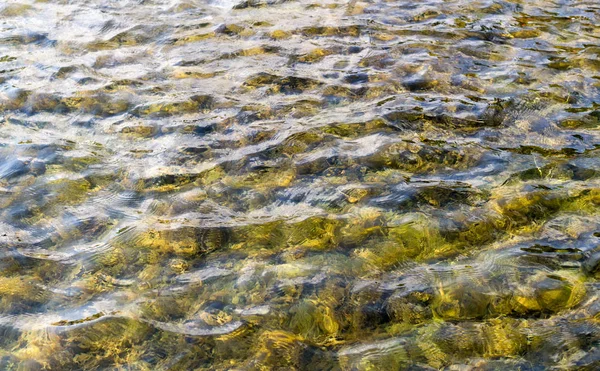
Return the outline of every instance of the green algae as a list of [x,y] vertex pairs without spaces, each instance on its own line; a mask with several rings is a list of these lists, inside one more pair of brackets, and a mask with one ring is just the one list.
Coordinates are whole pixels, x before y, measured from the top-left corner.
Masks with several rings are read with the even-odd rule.
[[148,250],[157,251],[162,254],[173,254],[183,256],[193,256],[210,252],[221,247],[226,237],[223,231],[219,229],[201,229],[190,227],[185,227],[177,229],[150,230],[141,235],[136,241],[137,247]]
[[159,103],[155,103],[140,107],[135,109],[135,114],[139,116],[160,117],[165,117],[182,114],[191,113],[195,113],[210,110],[214,105],[214,100],[211,96],[205,95],[190,96],[189,100],[179,102]]

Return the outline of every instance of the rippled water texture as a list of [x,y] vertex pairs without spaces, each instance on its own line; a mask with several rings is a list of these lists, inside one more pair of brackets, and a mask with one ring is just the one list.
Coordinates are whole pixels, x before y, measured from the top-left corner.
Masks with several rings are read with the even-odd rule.
[[248,0],[39,0],[0,3],[0,370],[426,370],[487,370],[600,369],[600,6],[596,0],[421,0],[322,1]]

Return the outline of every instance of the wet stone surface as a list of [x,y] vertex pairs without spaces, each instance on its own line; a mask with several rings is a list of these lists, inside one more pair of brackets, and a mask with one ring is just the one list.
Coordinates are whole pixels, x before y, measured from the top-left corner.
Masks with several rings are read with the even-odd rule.
[[550,369],[597,370],[600,366],[600,6],[591,1],[346,1],[264,0],[40,1],[19,0],[0,3],[0,370],[539,370]]

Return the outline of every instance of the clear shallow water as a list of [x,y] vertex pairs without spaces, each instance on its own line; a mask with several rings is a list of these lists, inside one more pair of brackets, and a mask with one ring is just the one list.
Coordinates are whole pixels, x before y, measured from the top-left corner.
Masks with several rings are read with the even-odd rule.
[[448,369],[597,369],[600,365],[600,285],[600,159],[600,6],[592,1],[243,1],[10,1],[0,9],[0,369],[213,370],[327,369],[331,370]]

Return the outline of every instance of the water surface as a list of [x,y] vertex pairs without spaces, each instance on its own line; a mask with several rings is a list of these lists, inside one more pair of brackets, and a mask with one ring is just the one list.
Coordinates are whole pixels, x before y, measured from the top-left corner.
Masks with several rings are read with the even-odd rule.
[[505,1],[433,0],[412,1],[158,0],[152,1],[66,0],[14,1],[0,4],[0,370],[394,370],[599,369],[600,363],[600,5],[595,1],[509,0]]

